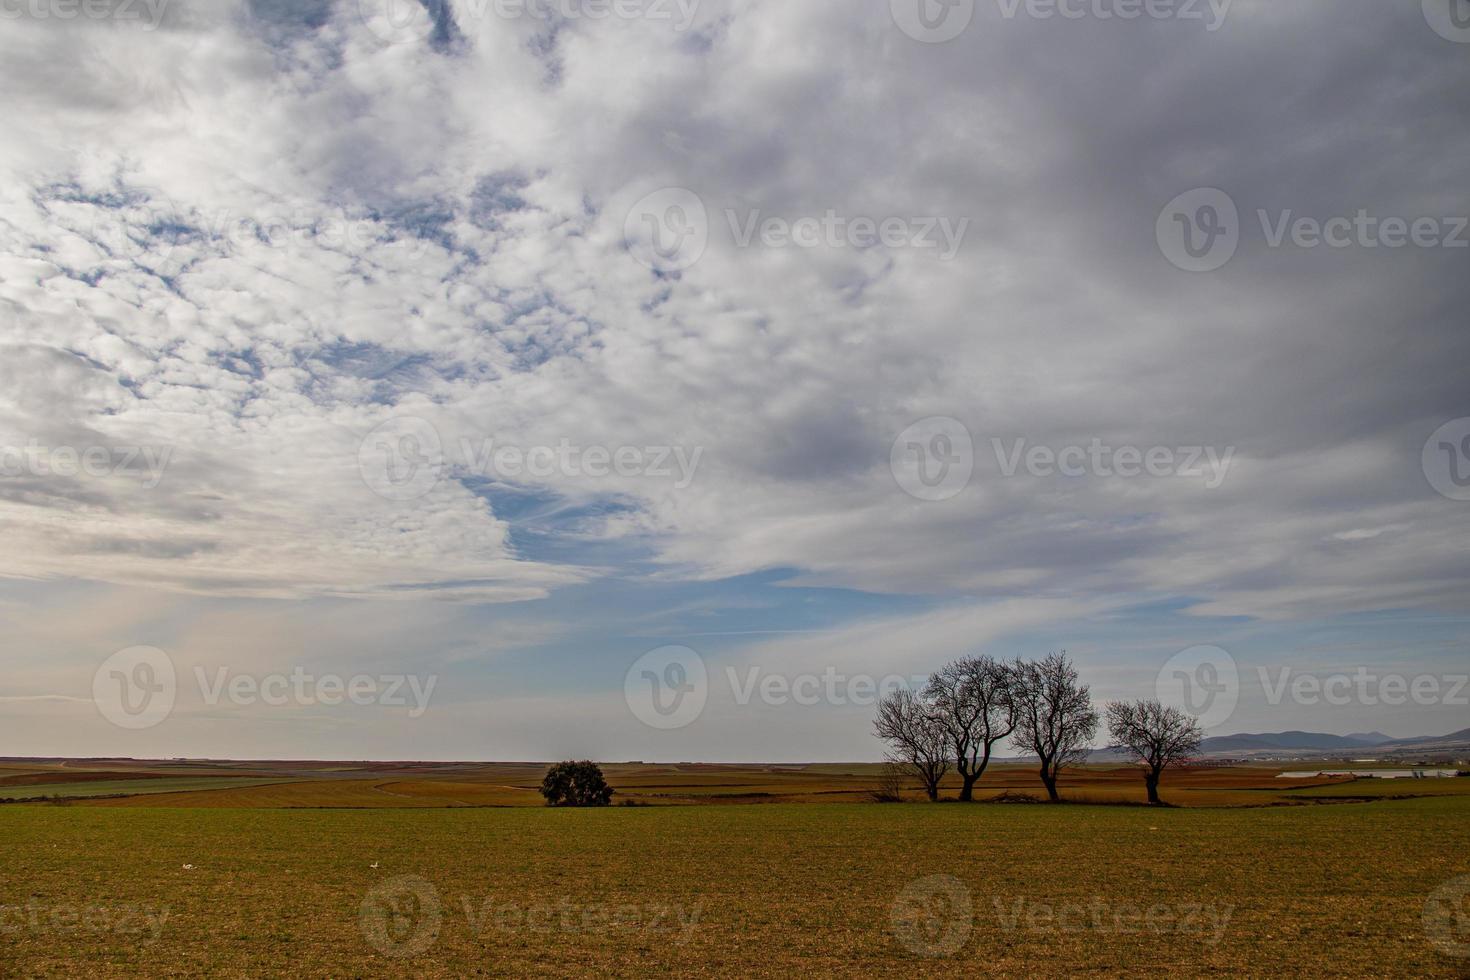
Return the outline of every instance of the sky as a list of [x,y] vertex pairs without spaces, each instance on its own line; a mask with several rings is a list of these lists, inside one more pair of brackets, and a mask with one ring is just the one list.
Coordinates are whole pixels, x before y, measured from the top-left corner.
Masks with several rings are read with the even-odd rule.
[[914,682],[955,656],[1036,657],[1065,648],[1099,702],[1158,696],[1190,707],[1213,734],[1294,729],[1413,737],[1470,728],[1470,384],[1470,5],[1463,0],[801,0],[16,0],[0,5],[0,74],[7,95],[0,161],[0,755],[376,759],[875,760],[873,693]]

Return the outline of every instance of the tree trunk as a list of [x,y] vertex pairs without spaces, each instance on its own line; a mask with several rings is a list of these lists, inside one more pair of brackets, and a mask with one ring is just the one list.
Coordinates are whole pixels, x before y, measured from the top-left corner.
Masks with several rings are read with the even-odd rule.
[[1160,779],[1160,773],[1149,772],[1145,774],[1148,802],[1151,804],[1160,804],[1161,802],[1158,792],[1158,787]]
[[1050,802],[1059,802],[1059,795],[1057,791],[1057,784],[1056,777],[1047,769],[1041,770],[1041,778],[1047,790]]
[[973,773],[968,775],[962,775],[963,782],[959,797],[959,801],[964,802],[973,802],[973,787],[978,778],[978,774]]
[[930,802],[938,802],[938,782],[934,780],[927,780],[925,786],[926,790],[926,794]]

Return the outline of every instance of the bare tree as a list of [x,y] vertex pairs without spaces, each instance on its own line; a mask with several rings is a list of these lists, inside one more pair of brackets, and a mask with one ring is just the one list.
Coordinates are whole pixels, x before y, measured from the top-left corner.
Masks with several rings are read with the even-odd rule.
[[1039,662],[1017,661],[1013,667],[1016,726],[1013,742],[1018,748],[1035,754],[1039,761],[1041,778],[1052,802],[1058,801],[1057,782],[1063,768],[1084,760],[1098,726],[1098,716],[1091,703],[1089,687],[1079,684],[1077,672],[1064,651],[1050,655]]
[[938,723],[929,705],[910,689],[901,689],[884,697],[880,703],[874,733],[889,745],[888,760],[911,770],[920,780],[930,801],[937,801],[940,782],[949,769],[949,749],[943,728]]
[[986,770],[996,744],[1012,734],[1015,727],[1012,672],[1009,666],[987,657],[961,659],[932,674],[924,696],[936,721],[944,732],[962,784],[959,799],[967,803],[973,799],[973,787]]
[[1158,786],[1165,768],[1193,757],[1200,750],[1203,734],[1195,718],[1173,707],[1167,707],[1157,700],[1142,700],[1129,703],[1113,703],[1107,706],[1108,725],[1112,740],[1126,750],[1143,766],[1149,804],[1160,804]]
[[890,761],[885,763],[880,771],[875,785],[868,793],[873,802],[884,803],[893,803],[902,802],[905,779],[905,768]]

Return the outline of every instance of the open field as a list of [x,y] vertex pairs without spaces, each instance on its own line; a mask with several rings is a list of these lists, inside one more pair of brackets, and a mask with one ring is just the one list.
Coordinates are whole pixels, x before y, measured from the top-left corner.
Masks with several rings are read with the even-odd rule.
[[0,799],[19,801],[49,799],[77,799],[164,794],[183,794],[198,790],[215,791],[224,781],[233,789],[252,788],[279,782],[279,778],[229,778],[225,780],[215,777],[162,777],[151,779],[112,779],[78,780],[59,783],[47,783],[0,785]]
[[[539,786],[545,763],[377,763],[273,762],[225,763],[93,760],[66,764],[11,761],[0,765],[0,800],[73,799],[76,805],[119,807],[333,808],[540,807]],[[618,801],[668,807],[672,805],[867,802],[879,782],[880,767],[869,764],[741,765],[627,763],[603,766]],[[1281,780],[1279,766],[1184,768],[1165,777],[1164,798],[1174,804],[1191,807],[1290,805],[1344,798],[1470,794],[1470,779],[1424,780],[1355,780],[1345,776]],[[1079,803],[1143,803],[1145,790],[1137,769],[1094,765],[1068,771],[1062,782],[1063,796]],[[1042,785],[1030,766],[994,765],[977,786],[978,800],[1042,795]],[[944,790],[953,796],[959,784],[951,777]]]
[[566,974],[813,975],[1102,972],[1465,976],[1470,962],[1447,955],[1470,937],[1442,929],[1426,936],[1425,903],[1437,888],[1470,871],[1470,799],[1460,796],[1309,807],[1152,810],[1132,807],[796,805],[638,808],[585,811],[506,809],[283,810],[13,806],[0,808],[0,824],[10,857],[0,878],[0,973],[32,976],[88,974],[245,976],[265,972],[316,976]]
[[[995,765],[980,784],[978,805],[873,805],[880,769],[873,765],[608,765],[619,799],[642,805],[591,811],[547,810],[536,793],[544,764],[377,764],[96,760],[63,762],[0,762],[0,797],[33,798],[0,807],[0,829],[12,855],[0,871],[0,975],[427,975],[584,973],[749,975],[991,972],[1012,975],[1138,970],[1185,975],[1278,973],[1387,975],[1470,976],[1470,936],[1459,891],[1449,896],[1462,918],[1425,923],[1425,909],[1435,891],[1470,875],[1470,780],[1279,779],[1277,767],[1202,768],[1178,772],[1165,781],[1165,798],[1178,807],[1003,805],[1042,793],[1030,767]],[[1074,770],[1061,787],[1069,803],[1137,804],[1143,782],[1131,768],[1091,767]]]

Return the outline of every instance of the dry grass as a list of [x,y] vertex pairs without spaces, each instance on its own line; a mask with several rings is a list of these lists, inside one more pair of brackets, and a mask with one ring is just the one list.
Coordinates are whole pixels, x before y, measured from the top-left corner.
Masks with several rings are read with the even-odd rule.
[[[419,764],[340,766],[311,763],[242,766],[208,773],[191,768],[186,785],[163,777],[183,778],[172,770],[140,769],[152,778],[128,789],[115,784],[122,772],[114,768],[86,774],[107,781],[107,792],[149,793],[126,798],[89,801],[86,805],[131,807],[332,808],[541,806],[538,790],[545,764]],[[880,777],[877,765],[748,766],[611,764],[603,767],[620,801],[665,805],[867,802]],[[1166,802],[1188,807],[1263,806],[1311,802],[1336,796],[1470,794],[1470,780],[1354,781],[1341,778],[1280,780],[1277,767],[1194,768],[1168,774],[1162,791]],[[1144,783],[1135,769],[1090,767],[1071,770],[1062,781],[1062,794],[1071,801],[1115,804],[1144,802]],[[1031,768],[994,765],[977,787],[978,800],[1043,794],[1042,784]],[[45,796],[54,784],[62,795],[84,795],[86,783],[50,784],[37,772],[24,791]],[[956,795],[959,784],[952,778],[943,786],[946,796]],[[263,783],[247,787],[249,778]]]
[[[1449,958],[1424,935],[1422,911],[1433,888],[1470,870],[1470,799],[1445,798],[1267,809],[1146,809],[1134,807],[791,805],[586,810],[500,809],[273,810],[11,806],[0,809],[9,858],[0,874],[0,907],[40,909],[35,920],[0,918],[0,974],[424,976],[585,974],[750,976],[992,973],[1017,976],[1068,973],[1463,975],[1467,961]],[[922,905],[938,932],[913,932],[904,925],[919,904],[896,901],[931,875],[953,875],[971,903],[968,913],[930,898]],[[129,909],[168,914],[157,939],[82,928],[83,915]],[[372,889],[408,880],[420,881],[439,912],[437,934],[414,902],[369,899]],[[1108,924],[1128,907],[1159,909],[1154,926]],[[397,909],[381,933],[362,926],[365,900],[370,912]],[[962,940],[950,957],[927,957],[948,927]],[[1196,909],[1229,919],[1217,934],[1202,915],[1186,930],[1180,920]],[[1076,911],[1063,929],[1043,914],[1070,906]],[[402,960],[385,954],[412,948],[416,936],[423,946]],[[56,909],[78,913],[59,926],[50,916]]]

